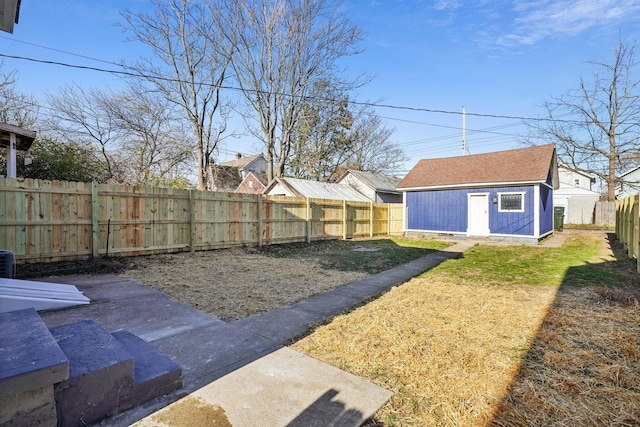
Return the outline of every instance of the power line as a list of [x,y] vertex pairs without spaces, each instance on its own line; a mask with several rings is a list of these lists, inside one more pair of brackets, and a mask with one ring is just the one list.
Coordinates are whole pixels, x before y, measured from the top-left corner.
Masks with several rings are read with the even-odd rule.
[[5,36],[0,36],[1,39],[9,40],[15,42],[31,46],[37,47],[55,52],[62,53],[68,55],[90,60],[104,63],[117,66],[121,66],[122,65],[114,62],[96,58],[88,56],[67,51],[38,44],[19,40]]
[[[155,75],[156,76],[123,70],[112,70],[89,66],[72,64],[56,61],[44,60],[14,55],[0,54],[1,57],[50,65],[54,65],[71,68],[99,72],[130,77],[153,79],[176,83],[186,83],[185,81],[178,79]],[[462,115],[461,111],[451,111],[439,109],[435,109],[387,104],[356,101],[350,100],[349,103],[355,105],[370,107],[419,112],[444,114],[451,115]],[[571,120],[567,120],[504,115],[466,112],[467,116],[504,119],[524,121],[549,121],[567,123],[582,123]],[[267,91],[243,89],[235,86],[220,85],[219,88],[236,91],[248,91],[254,93],[271,94]],[[302,98],[316,100],[329,101],[332,99],[313,96],[301,96]],[[209,86],[213,84],[197,82],[198,85]],[[278,94],[282,96],[290,96],[295,97],[295,95],[283,94]]]

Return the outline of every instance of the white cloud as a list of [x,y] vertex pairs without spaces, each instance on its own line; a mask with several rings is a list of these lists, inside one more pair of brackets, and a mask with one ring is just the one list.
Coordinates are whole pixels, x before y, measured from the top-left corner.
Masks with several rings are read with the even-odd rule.
[[513,7],[516,16],[511,25],[511,29],[507,33],[497,37],[497,42],[502,45],[508,46],[519,45],[530,45],[547,38],[570,37],[577,35],[592,28],[610,26],[630,19],[634,19],[640,11],[640,0],[543,0],[538,2],[524,1],[515,1]]
[[462,6],[460,1],[456,0],[438,0],[433,3],[433,8],[437,10],[454,10],[459,8]]

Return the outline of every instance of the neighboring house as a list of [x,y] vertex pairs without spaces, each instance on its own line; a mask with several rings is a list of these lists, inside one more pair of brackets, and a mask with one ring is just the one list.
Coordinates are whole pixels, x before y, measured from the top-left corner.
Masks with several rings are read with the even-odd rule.
[[212,185],[210,189],[213,191],[226,192],[235,192],[247,177],[250,171],[257,175],[266,173],[267,169],[267,163],[262,154],[247,157],[243,157],[239,152],[234,160],[223,162],[218,165],[211,166],[210,171]]
[[572,169],[568,165],[564,164],[559,164],[558,168],[558,172],[559,180],[560,184],[571,185],[571,186],[588,190],[592,190],[592,186],[597,180],[589,175],[589,174]]
[[600,193],[591,190],[596,179],[585,173],[571,169],[566,165],[562,164],[558,166],[559,184],[559,189],[555,190],[553,196],[554,207],[564,207],[564,223],[569,224],[593,224],[596,204],[600,198]]
[[640,166],[638,166],[624,173],[619,176],[619,182],[616,186],[615,192],[617,200],[631,195],[635,195],[640,193]]
[[405,211],[404,228],[407,233],[438,234],[449,234],[469,237],[474,236],[534,241],[553,233],[553,191],[558,188],[558,172],[555,145],[546,145],[477,155],[421,160],[398,185],[398,189],[404,192],[403,204]]
[[223,162],[219,165],[225,167],[235,167],[238,171],[243,181],[246,178],[249,172],[260,173],[267,173],[267,162],[262,154],[252,155],[254,156],[243,157],[242,154],[238,153],[234,160]]
[[368,198],[347,184],[342,184],[305,180],[293,178],[275,178],[265,189],[264,194],[271,195],[279,195],[293,197],[354,201],[363,202],[371,202]]
[[265,190],[267,181],[267,177],[265,173],[259,173],[249,172],[246,177],[237,188],[235,191],[236,193],[255,194],[262,194]]
[[364,195],[368,197],[370,201],[388,203],[402,203],[402,192],[396,189],[396,187],[400,181],[400,178],[385,176],[368,172],[353,170],[348,170],[336,183],[349,185]]

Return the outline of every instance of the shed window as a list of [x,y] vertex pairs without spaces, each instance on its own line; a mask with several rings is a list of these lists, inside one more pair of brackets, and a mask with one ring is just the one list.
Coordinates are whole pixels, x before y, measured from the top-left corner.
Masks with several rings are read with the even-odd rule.
[[499,212],[524,212],[524,193],[499,193]]

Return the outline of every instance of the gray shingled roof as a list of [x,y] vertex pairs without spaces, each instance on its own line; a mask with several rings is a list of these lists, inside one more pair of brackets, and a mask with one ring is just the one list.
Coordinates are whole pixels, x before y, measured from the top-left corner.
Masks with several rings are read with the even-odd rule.
[[263,155],[261,154],[257,154],[250,156],[242,157],[239,159],[235,158],[231,160],[220,163],[220,166],[243,168],[261,156]]
[[395,193],[401,193],[396,188],[401,179],[396,177],[385,176],[369,172],[354,170],[350,170],[346,173],[350,173],[356,177],[362,182],[378,192]]

